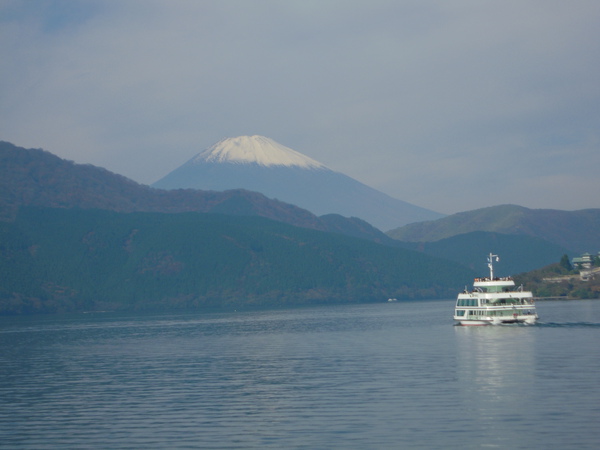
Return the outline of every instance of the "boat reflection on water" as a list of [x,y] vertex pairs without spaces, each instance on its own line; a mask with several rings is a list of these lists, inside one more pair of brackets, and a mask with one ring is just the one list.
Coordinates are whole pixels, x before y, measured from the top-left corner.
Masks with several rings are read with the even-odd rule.
[[478,421],[479,431],[492,443],[502,446],[515,443],[514,432],[527,432],[527,427],[534,424],[533,419],[524,412],[523,404],[534,400],[535,361],[534,357],[535,337],[535,329],[520,324],[494,327],[454,327],[457,346],[457,374],[463,403],[462,407],[472,416],[474,411],[482,419]]

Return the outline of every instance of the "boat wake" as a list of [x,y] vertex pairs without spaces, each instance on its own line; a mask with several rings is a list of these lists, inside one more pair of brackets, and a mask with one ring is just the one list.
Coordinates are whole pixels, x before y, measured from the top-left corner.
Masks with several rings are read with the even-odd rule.
[[567,322],[563,323],[549,322],[542,322],[538,321],[536,325],[537,327],[560,328],[600,328],[600,323],[588,322]]

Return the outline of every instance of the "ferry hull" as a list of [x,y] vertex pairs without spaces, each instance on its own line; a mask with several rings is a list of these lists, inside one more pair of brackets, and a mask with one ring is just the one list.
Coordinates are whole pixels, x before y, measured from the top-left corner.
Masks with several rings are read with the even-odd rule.
[[457,325],[466,326],[480,326],[491,325],[514,324],[527,324],[531,325],[535,324],[537,320],[537,316],[525,316],[527,317],[505,318],[499,318],[497,317],[493,318],[471,319],[457,318],[456,316],[454,319],[457,323]]

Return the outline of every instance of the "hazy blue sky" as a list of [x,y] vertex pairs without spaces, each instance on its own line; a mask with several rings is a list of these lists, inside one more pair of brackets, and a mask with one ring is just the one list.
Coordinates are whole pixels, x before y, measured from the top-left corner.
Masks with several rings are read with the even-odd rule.
[[446,214],[508,202],[534,208],[576,209],[600,208],[600,0],[389,0],[238,0],[191,1],[111,0],[0,0],[0,139],[25,147],[40,147],[75,162],[96,164],[145,184],[153,182],[224,137],[261,134],[397,198]]

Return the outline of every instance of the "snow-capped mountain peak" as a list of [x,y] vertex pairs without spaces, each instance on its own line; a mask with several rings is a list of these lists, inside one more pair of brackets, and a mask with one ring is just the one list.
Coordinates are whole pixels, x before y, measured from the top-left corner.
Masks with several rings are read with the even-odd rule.
[[293,166],[310,169],[316,168],[321,169],[327,168],[321,163],[278,143],[273,140],[263,136],[253,135],[255,136],[241,136],[222,140],[216,144],[200,153],[190,161],[191,164],[207,162],[218,163],[255,163],[262,166]]
[[343,174],[330,169],[315,160],[265,137],[255,135],[224,139],[191,159],[156,182],[153,187],[161,189],[197,189],[217,191],[240,189],[259,192],[270,198],[274,198],[307,209],[316,215],[337,214],[348,217],[358,217],[383,230],[388,230],[413,222],[438,219],[441,214],[393,198]]

